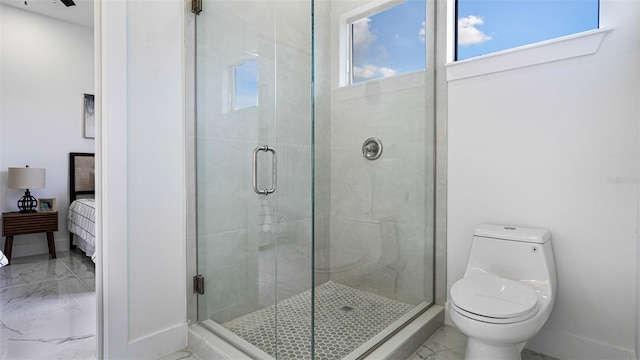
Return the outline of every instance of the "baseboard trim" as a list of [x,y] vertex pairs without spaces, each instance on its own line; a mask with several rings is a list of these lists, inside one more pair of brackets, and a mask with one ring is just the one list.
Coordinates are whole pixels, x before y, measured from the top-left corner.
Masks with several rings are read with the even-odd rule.
[[536,336],[527,343],[526,348],[530,350],[560,359],[566,359],[599,360],[603,359],[616,360],[625,360],[636,359],[634,350],[622,348],[595,340],[553,330],[548,330],[543,328]]
[[157,359],[185,348],[187,347],[187,336],[188,328],[187,323],[181,323],[173,326],[167,329],[129,341],[130,358],[137,359]]
[[[543,328],[535,337],[527,342],[525,348],[542,354],[560,359],[603,360],[601,359],[616,360],[636,360],[636,355],[634,349],[626,349],[614,346],[592,339],[581,337],[563,332]],[[446,307],[445,324],[455,327],[450,318],[448,304]]]

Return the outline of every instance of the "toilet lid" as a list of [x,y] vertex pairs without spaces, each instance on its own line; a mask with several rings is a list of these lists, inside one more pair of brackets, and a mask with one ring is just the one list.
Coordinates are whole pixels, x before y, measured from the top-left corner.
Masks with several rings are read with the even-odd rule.
[[465,311],[485,317],[503,319],[530,317],[525,315],[538,311],[537,292],[531,287],[521,282],[503,278],[480,271],[471,271],[464,278],[457,281],[451,288],[451,300],[456,307]]

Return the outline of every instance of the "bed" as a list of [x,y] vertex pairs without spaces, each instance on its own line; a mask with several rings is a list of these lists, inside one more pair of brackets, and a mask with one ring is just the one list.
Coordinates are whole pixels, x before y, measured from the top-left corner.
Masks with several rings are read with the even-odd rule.
[[67,228],[70,233],[70,248],[78,247],[95,262],[95,157],[94,153],[69,153],[69,161],[70,205],[67,214]]
[[0,251],[0,268],[8,264],[8,260],[5,255],[4,255],[2,251]]

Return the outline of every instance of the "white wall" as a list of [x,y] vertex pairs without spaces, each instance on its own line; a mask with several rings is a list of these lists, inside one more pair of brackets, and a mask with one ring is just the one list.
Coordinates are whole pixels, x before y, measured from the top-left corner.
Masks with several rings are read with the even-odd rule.
[[98,197],[102,214],[101,237],[103,241],[102,259],[104,280],[104,357],[112,359],[155,359],[186,346],[185,179],[184,80],[183,74],[184,2],[180,0],[163,1],[104,1],[100,3],[101,37],[102,120],[101,125],[102,140],[99,151],[101,188]]
[[601,27],[612,27],[596,54],[452,81],[448,85],[448,155],[448,287],[460,278],[464,272],[474,227],[485,222],[548,228],[551,232],[558,276],[558,293],[553,313],[540,334],[528,344],[531,349],[560,358],[601,359],[627,359],[634,353],[636,279],[638,204],[639,87],[638,78],[638,1],[601,0]]
[[[68,249],[68,235],[65,218],[69,202],[68,168],[68,152],[94,152],[94,139],[83,138],[83,93],[94,93],[93,29],[0,4],[1,47],[0,54],[0,155],[0,211],[17,211],[16,201],[24,194],[24,190],[8,189],[6,183],[8,167],[21,167],[28,164],[32,167],[46,168],[47,174],[46,188],[31,190],[34,197],[56,197],[59,214],[59,231],[55,234],[57,251]],[[13,257],[44,253],[48,252],[44,234],[18,236],[14,242]]]

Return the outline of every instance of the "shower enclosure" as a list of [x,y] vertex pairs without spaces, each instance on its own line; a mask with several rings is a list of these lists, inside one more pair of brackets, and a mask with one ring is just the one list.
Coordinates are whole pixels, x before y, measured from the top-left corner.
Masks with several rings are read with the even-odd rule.
[[[197,270],[202,286],[197,302],[198,322],[246,353],[258,359],[329,359],[358,358],[434,302],[434,133],[435,122],[433,54],[433,5],[424,1],[248,0],[204,0],[196,22],[196,127]],[[417,3],[424,20],[416,24],[414,36],[422,41],[423,68],[367,81],[355,79],[362,68],[354,65],[357,49],[356,37],[369,36],[370,46],[385,36],[373,27],[375,15],[402,3]]]

